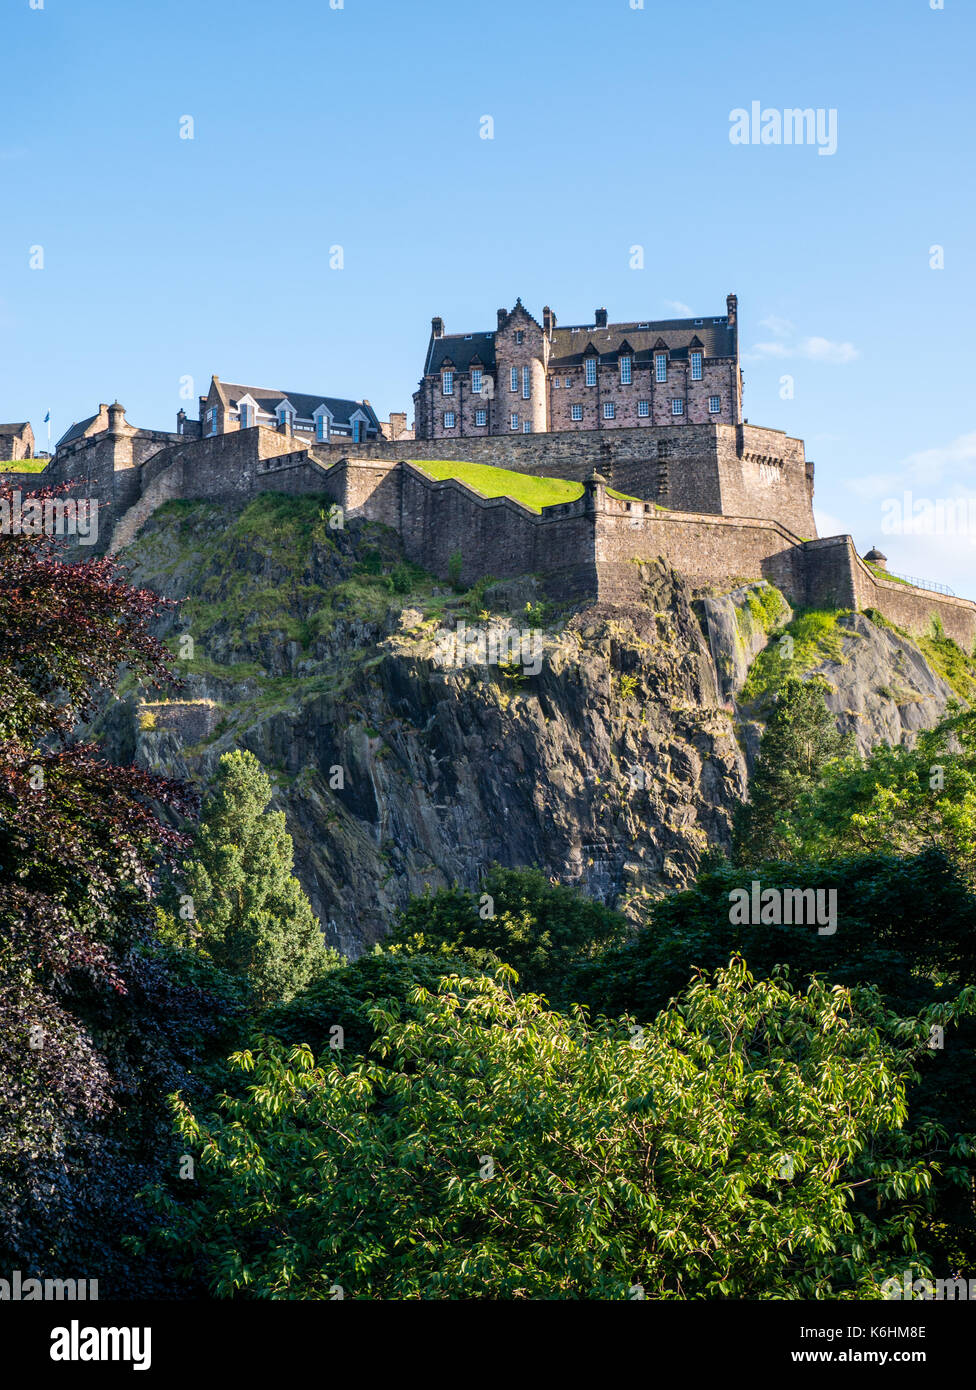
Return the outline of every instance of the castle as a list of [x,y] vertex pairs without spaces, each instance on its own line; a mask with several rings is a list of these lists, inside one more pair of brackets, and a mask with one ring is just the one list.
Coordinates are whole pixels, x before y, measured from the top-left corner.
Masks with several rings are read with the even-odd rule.
[[[569,353],[548,309],[540,327],[518,302],[492,340],[446,338],[436,318],[416,408],[417,446],[401,414],[382,424],[367,403],[213,382],[196,422],[179,413],[175,432],[137,429],[117,401],[65,433],[44,473],[3,472],[0,479],[26,493],[44,483],[71,484],[74,493],[110,506],[110,525],[100,521],[101,545],[113,554],[129,544],[155,509],[168,499],[245,499],[266,491],[321,495],[341,507],[345,520],[370,519],[398,530],[407,558],[444,579],[460,561],[462,582],[534,574],[555,599],[632,603],[640,594],[638,562],[663,557],[697,589],[724,589],[762,577],[777,585],[794,605],[877,610],[891,622],[919,634],[929,630],[933,617],[968,652],[976,646],[976,603],[887,577],[882,565],[865,563],[847,535],[818,539],[813,511],[814,471],[801,440],[742,420],[735,298],[730,295],[727,316],[708,325],[692,320],[607,326],[603,344],[590,328],[577,353]],[[535,511],[509,496],[486,497],[455,477],[437,481],[423,466],[423,459],[483,463],[525,474],[570,479],[581,486],[578,498]],[[453,391],[465,423],[487,409],[485,424],[444,426],[443,402]],[[577,393],[595,391],[582,419],[574,418]],[[531,428],[508,428],[528,402]],[[489,372],[502,373],[502,385],[485,390]],[[612,389],[616,410],[603,412]],[[490,410],[502,392],[506,409]]]
[[496,330],[447,335],[442,318],[433,318],[423,377],[414,398],[417,439],[478,437],[516,433],[637,428],[689,423],[741,424],[742,386],[738,346],[737,297],[729,294],[724,317],[609,323],[606,308],[596,309],[594,324],[558,327],[555,313],[546,305],[540,324],[517,299],[513,310],[498,309]]

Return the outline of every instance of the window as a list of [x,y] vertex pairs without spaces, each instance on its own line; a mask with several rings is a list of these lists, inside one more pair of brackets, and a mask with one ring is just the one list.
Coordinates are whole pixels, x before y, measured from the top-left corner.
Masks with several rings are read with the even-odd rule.
[[720,413],[721,409],[721,401],[719,396],[711,395],[708,404],[709,413]]
[[510,390],[513,392],[517,392],[519,387],[518,368],[516,367],[512,367],[510,373]]
[[595,355],[586,359],[585,364],[585,383],[587,387],[594,386],[597,384],[597,364]]
[[528,433],[532,432],[532,427],[530,421],[527,420],[523,422],[522,429],[523,433]]
[[640,400],[638,403],[638,417],[649,417],[650,413],[650,403],[646,400]]
[[451,411],[444,412],[443,422],[446,429],[453,429],[455,426],[455,412]]
[[328,439],[329,435],[329,424],[328,417],[323,414],[316,417],[316,436],[318,440],[323,441]]
[[516,431],[519,429],[519,416],[517,412],[511,413],[510,426],[511,430]]
[[699,351],[693,351],[691,354],[691,370],[692,380],[702,380],[703,368],[703,354]]
[[660,383],[667,382],[667,356],[663,353],[655,354],[655,380]]
[[583,417],[583,408],[581,404],[573,404],[571,407],[571,418],[575,421],[582,421]]
[[451,370],[444,370],[442,378],[442,394],[446,396],[454,395],[454,372]]
[[674,398],[671,403],[671,411],[673,416],[681,416],[684,412],[684,403],[682,399]]
[[570,378],[565,376],[564,381],[564,389],[570,389]]
[[531,378],[530,369],[527,365],[522,367],[522,397],[527,400],[531,398]]
[[212,407],[208,413],[209,431],[209,435],[216,435],[218,423],[218,411],[217,407]]
[[471,390],[473,394],[482,394],[483,374],[481,368],[472,368],[471,375]]
[[694,320],[694,326],[702,326],[703,322],[702,318],[698,318]]
[[553,389],[559,389],[561,384],[559,378],[556,376],[553,380]]
[[629,385],[632,381],[632,358],[628,355],[620,357],[620,381],[622,385]]
[[475,410],[475,422],[476,426],[487,426],[487,410],[483,408]]
[[352,436],[353,442],[359,443],[364,441],[364,429],[362,420],[354,420],[352,427]]
[[240,428],[243,429],[249,428],[253,422],[251,417],[252,411],[252,407],[243,403],[240,406]]
[[515,334],[515,338],[516,344],[521,345],[524,339],[524,334],[522,330],[517,330]]
[[603,406],[603,415],[604,419],[615,419],[615,402],[605,402]]

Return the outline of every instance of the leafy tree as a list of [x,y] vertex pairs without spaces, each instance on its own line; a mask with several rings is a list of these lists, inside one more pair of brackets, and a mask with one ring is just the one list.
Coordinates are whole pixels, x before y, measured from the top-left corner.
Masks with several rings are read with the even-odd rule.
[[[701,875],[692,888],[657,901],[645,928],[580,975],[578,997],[597,1012],[613,1015],[627,1011],[646,1021],[654,1018],[699,970],[714,970],[735,953],[742,953],[756,976],[771,977],[784,965],[801,986],[815,975],[843,987],[876,987],[886,1007],[901,1015],[961,999],[976,982],[976,898],[959,870],[937,850],[910,857],[882,854],[816,862],[760,864],[744,871],[725,864]],[[933,1120],[950,1136],[933,1153],[942,1164],[948,1162],[955,1134],[976,1131],[976,1021],[967,1016],[945,1033],[910,1093],[912,1125]],[[823,907],[836,895],[836,928],[821,935],[816,926],[732,921],[732,894],[742,888],[751,893],[753,881],[765,890],[821,893]],[[970,1193],[942,1175],[935,1178],[936,1200],[926,1240],[955,1266],[976,1261],[976,1218]],[[956,1154],[976,1185],[976,1152]]]
[[195,1194],[156,1193],[160,1222],[151,1237],[221,1297],[405,1299],[850,1298],[878,1297],[879,1283],[910,1261],[926,1271],[914,1238],[933,1173],[921,1147],[930,1138],[905,1135],[906,1089],[930,1022],[889,1015],[876,996],[813,985],[798,995],[781,979],[755,982],[736,960],[713,981],[702,980],[636,1037],[625,1025],[552,1012],[538,995],[513,996],[494,980],[446,977],[436,993],[415,990],[409,1017],[376,1006],[377,1061],[314,1057],[309,1049],[264,1039],[229,1059],[233,1080],[213,1113],[198,1117],[183,1099],[173,1103],[182,1144],[201,1157]]
[[282,812],[266,812],[272,795],[271,783],[253,754],[238,750],[220,757],[214,791],[205,802],[192,853],[184,865],[184,882],[193,902],[196,944],[221,968],[248,979],[259,1005],[287,1000],[342,959],[325,945],[318,921],[293,872],[293,844]]
[[398,947],[384,950],[377,947],[374,952],[326,973],[288,1003],[270,1009],[258,1020],[261,1031],[288,1045],[305,1045],[317,1056],[339,1046],[351,1055],[369,1053],[377,1035],[372,1013],[377,1001],[384,1001],[385,1007],[409,1011],[409,997],[418,988],[433,990],[442,976],[458,972],[473,974],[471,961],[454,958],[443,952],[437,955],[409,953]]
[[[0,1265],[53,1277],[90,1268],[113,1291],[159,1288],[157,1272],[146,1264],[134,1271],[116,1246],[119,1225],[140,1223],[134,1193],[159,1170],[159,1157],[170,1145],[161,1097],[188,1082],[188,1069],[214,1044],[231,1045],[208,982],[182,975],[156,945],[152,906],[157,871],[188,843],[158,816],[159,805],[182,817],[196,808],[191,789],[132,767],[113,767],[75,732],[114,685],[119,666],[156,685],[168,679],[165,655],[148,626],[164,605],[154,595],[127,585],[124,572],[109,558],[66,564],[56,539],[25,534],[0,536],[0,1095]],[[41,502],[57,498],[54,489],[33,494]],[[0,502],[9,501],[9,488],[0,480]]]
[[816,784],[825,765],[849,752],[850,743],[837,732],[833,715],[828,711],[824,696],[826,687],[821,680],[804,681],[792,676],[784,681],[769,715],[749,789],[750,800],[739,808],[733,822],[733,857],[739,864],[791,856],[792,843],[789,826],[790,813],[803,793]]
[[952,714],[934,729],[918,733],[912,746],[879,745],[865,758],[852,756],[827,765],[818,783],[808,787],[787,814],[788,836],[797,857],[812,858],[891,851],[909,855],[933,847],[951,858],[971,884],[976,884],[976,711]]
[[572,982],[577,968],[626,938],[628,927],[622,915],[566,886],[553,883],[538,869],[510,869],[494,866],[484,877],[480,894],[455,887],[412,899],[398,917],[389,940],[420,952],[446,951],[482,967],[499,961],[515,968],[524,989],[544,992],[556,1003],[574,999]]

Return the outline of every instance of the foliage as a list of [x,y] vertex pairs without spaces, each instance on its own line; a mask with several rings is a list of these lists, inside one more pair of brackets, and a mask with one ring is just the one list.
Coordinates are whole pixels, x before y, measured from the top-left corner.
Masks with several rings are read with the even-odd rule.
[[846,754],[850,744],[841,737],[825,701],[825,687],[822,681],[803,681],[790,677],[783,684],[768,718],[750,785],[750,801],[737,808],[733,828],[733,855],[738,862],[785,857],[792,847],[791,814],[799,798],[815,784],[825,764]]
[[156,1193],[159,1221],[152,1238],[220,1297],[404,1299],[876,1298],[880,1282],[917,1255],[913,1238],[933,1170],[903,1129],[913,1054],[928,1025],[888,1016],[876,998],[814,984],[801,996],[781,980],[754,982],[738,960],[712,982],[703,980],[637,1037],[624,1026],[553,1013],[537,995],[510,996],[496,981],[446,978],[436,993],[417,989],[410,1018],[376,1007],[377,1061],[315,1060],[310,1050],[261,1039],[230,1059],[231,1085],[214,1112],[198,1117],[184,1100],[173,1102],[181,1142],[201,1159],[194,1192]]
[[524,989],[543,992],[555,1002],[568,1002],[575,998],[572,983],[577,969],[626,937],[628,927],[622,915],[564,885],[554,884],[538,869],[508,869],[494,865],[484,877],[480,894],[455,887],[411,899],[394,924],[389,940],[419,953],[446,951],[486,967],[498,961],[515,968]]
[[194,906],[194,942],[222,969],[248,979],[260,1005],[287,1000],[341,960],[325,946],[319,924],[293,872],[293,847],[282,812],[266,812],[272,795],[271,783],[254,755],[240,750],[222,755],[217,769],[215,789],[204,805],[192,853],[184,864],[183,879]]
[[[133,1193],[153,1173],[168,1142],[161,1102],[167,1091],[187,1084],[189,1070],[210,1045],[230,1042],[206,983],[180,975],[156,944],[151,906],[158,870],[188,843],[157,812],[184,817],[196,808],[191,790],[134,767],[113,767],[74,732],[114,683],[120,665],[157,686],[168,677],[163,651],[149,629],[164,606],[154,595],[127,585],[124,572],[109,558],[65,565],[56,538],[0,536],[0,1095],[0,1265],[55,1276],[97,1267],[104,1288],[153,1290],[157,1276],[152,1267],[133,1272],[114,1245],[120,1220],[139,1224]],[[56,489],[43,489],[36,498],[56,497]]]
[[760,652],[751,666],[740,696],[741,703],[763,705],[781,689],[787,681],[798,679],[825,661],[839,662],[843,659],[842,644],[843,633],[837,622],[844,614],[843,610],[825,610],[807,609],[797,613],[780,635]]
[[[908,855],[934,847],[953,861],[970,882],[976,882],[976,712],[954,713],[933,729],[917,733],[913,747],[880,745],[864,758],[852,755],[824,763],[820,780],[798,787],[795,800],[779,806],[778,842],[787,844],[798,858],[825,858],[835,855],[891,851]],[[766,741],[764,737],[761,756],[765,758]]]

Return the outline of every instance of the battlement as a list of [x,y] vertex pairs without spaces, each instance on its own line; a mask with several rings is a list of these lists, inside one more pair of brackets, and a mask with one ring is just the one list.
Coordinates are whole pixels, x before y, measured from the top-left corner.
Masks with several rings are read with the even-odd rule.
[[157,505],[171,498],[238,499],[268,491],[320,494],[340,506],[346,522],[361,518],[383,523],[400,533],[407,558],[445,579],[460,559],[462,582],[471,583],[488,574],[499,580],[534,572],[554,599],[633,603],[640,594],[639,564],[661,556],[698,589],[721,588],[762,577],[777,585],[794,604],[878,610],[897,625],[923,633],[937,616],[947,633],[969,651],[976,642],[976,604],[878,577],[857,555],[849,535],[817,540],[812,506],[813,466],[805,457],[803,443],[779,431],[746,424],[708,424],[423,441],[420,449],[429,459],[490,466],[529,476],[581,483],[581,496],[535,510],[511,496],[486,497],[458,477],[436,478],[403,455],[403,442],[367,440],[351,454],[335,442],[297,445],[294,435],[259,426],[201,437],[135,429],[117,405],[109,410],[112,426],[66,444],[42,474],[15,475],[21,487],[71,481],[76,492],[112,506],[112,533],[102,541],[112,551],[130,543]]

